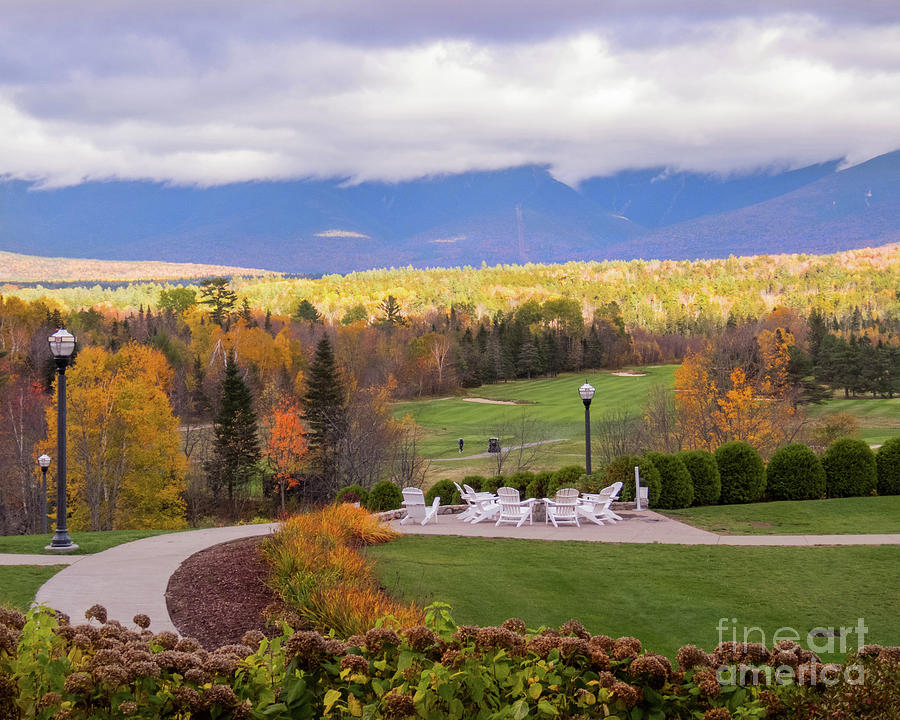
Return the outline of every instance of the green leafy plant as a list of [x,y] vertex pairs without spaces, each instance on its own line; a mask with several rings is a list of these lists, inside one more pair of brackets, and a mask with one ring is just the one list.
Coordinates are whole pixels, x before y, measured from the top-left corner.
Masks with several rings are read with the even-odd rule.
[[678,454],[691,476],[694,491],[693,506],[717,504],[721,494],[721,480],[717,463],[714,456],[707,451],[698,449],[696,450],[684,451]]
[[875,457],[868,445],[865,441],[849,438],[842,438],[832,443],[826,451],[822,459],[826,477],[826,486],[828,497],[868,496],[875,493],[877,486],[877,469]]
[[876,451],[877,481],[878,495],[895,495],[900,494],[900,436],[887,441]]
[[658,470],[661,478],[661,490],[656,506],[666,509],[673,509],[689,507],[693,501],[694,493],[691,475],[684,463],[678,455],[651,452],[646,455]]
[[372,487],[367,500],[366,507],[373,512],[378,512],[391,510],[400,508],[402,501],[402,493],[399,487],[394,483],[390,481],[381,481]]
[[733,441],[719,446],[714,454],[719,470],[721,482],[720,504],[734,504],[754,502],[762,498],[766,486],[765,465],[758,452],[749,444],[739,441]]
[[646,456],[629,455],[618,457],[612,460],[606,468],[605,475],[605,484],[609,485],[615,482],[623,482],[619,497],[622,502],[634,501],[635,497],[635,481],[634,468],[638,466],[642,485],[648,488],[648,500],[651,506],[655,506],[659,500],[662,483],[661,475],[651,459]]
[[451,480],[440,480],[431,487],[425,494],[425,498],[426,504],[431,505],[436,497],[441,497],[441,505],[448,505],[461,504],[462,500],[459,492]]
[[368,491],[360,485],[354,484],[343,488],[336,494],[336,502],[358,502],[365,507],[369,495]]
[[811,449],[801,444],[792,444],[779,449],[770,459],[766,473],[768,494],[774,500],[802,500],[824,498],[826,490],[826,475],[821,461]]

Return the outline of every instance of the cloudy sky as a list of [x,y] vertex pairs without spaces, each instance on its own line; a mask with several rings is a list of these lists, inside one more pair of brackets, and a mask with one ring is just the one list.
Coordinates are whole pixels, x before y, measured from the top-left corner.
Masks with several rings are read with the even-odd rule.
[[895,0],[707,1],[639,0],[295,0],[284,2],[212,0],[0,0],[0,175],[56,186],[96,179],[142,179],[204,185],[256,179],[312,177],[397,180],[430,174],[541,163],[566,183],[627,168],[662,166],[723,173],[798,166],[842,156],[854,163],[900,147],[900,6]]

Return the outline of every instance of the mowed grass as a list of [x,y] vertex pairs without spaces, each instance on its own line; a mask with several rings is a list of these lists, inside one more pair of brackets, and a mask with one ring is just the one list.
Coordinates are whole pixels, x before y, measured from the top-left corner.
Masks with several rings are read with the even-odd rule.
[[900,496],[862,497],[805,501],[785,501],[736,505],[706,506],[677,510],[666,510],[664,514],[702,529],[725,534],[754,535],[785,534],[866,534],[900,533]]
[[862,398],[844,399],[841,393],[835,393],[833,399],[819,406],[811,406],[808,411],[811,417],[816,418],[840,412],[848,413],[856,418],[860,426],[860,438],[871,444],[882,444],[893,437],[900,436],[900,398]]
[[25,565],[21,566],[0,566],[0,605],[10,605],[24,611],[30,606],[39,587],[44,584],[47,580],[66,566],[62,565],[42,566]]
[[[400,419],[410,414],[423,429],[425,436],[418,450],[426,458],[459,458],[457,439],[464,438],[463,457],[487,451],[488,437],[497,435],[504,426],[511,432],[524,415],[528,422],[537,423],[541,439],[567,439],[564,452],[583,453],[584,408],[578,393],[579,386],[587,381],[595,387],[596,392],[591,408],[592,418],[598,418],[611,411],[629,410],[639,412],[653,386],[674,387],[673,373],[677,365],[631,368],[646,375],[638,377],[620,377],[608,371],[560,375],[556,377],[514,381],[470,389],[466,396],[398,403],[394,407],[394,416]],[[465,398],[482,398],[495,401],[508,401],[518,403],[511,405],[473,402]],[[559,453],[560,449],[554,445],[553,450]],[[452,462],[469,462],[457,459]]]
[[[170,530],[119,530],[115,531],[91,532],[69,532],[73,542],[80,547],[70,554],[87,554],[99,552],[118,545],[147,537],[174,532]],[[51,555],[55,553],[44,549],[51,541],[53,533],[36,535],[0,536],[0,553],[31,554],[40,554]]]
[[[672,657],[680,646],[692,643],[711,650],[718,642],[717,624],[727,617],[728,629],[725,639],[731,639],[731,627],[738,626],[738,640],[743,640],[743,627],[760,627],[769,643],[777,628],[792,627],[804,636],[816,627],[853,627],[861,617],[869,629],[866,642],[900,644],[900,617],[896,612],[900,581],[896,569],[900,560],[900,547],[750,547],[634,545],[477,538],[407,536],[388,544],[367,549],[368,557],[376,560],[376,576],[394,596],[426,605],[437,600],[451,604],[456,622],[495,625],[510,617],[521,617],[530,628],[578,619],[593,633],[638,636],[648,648]],[[859,637],[845,634],[850,649],[859,646]],[[760,641],[758,631],[748,639]]]

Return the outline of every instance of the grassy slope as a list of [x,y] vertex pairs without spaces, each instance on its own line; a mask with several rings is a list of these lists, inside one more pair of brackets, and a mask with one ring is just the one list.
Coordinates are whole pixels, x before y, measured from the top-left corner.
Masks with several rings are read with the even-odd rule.
[[753,535],[780,534],[815,534],[900,533],[900,496],[831,499],[811,501],[776,502],[741,505],[709,506],[665,511],[667,515],[700,528],[720,533]]
[[175,263],[156,261],[120,261],[62,258],[52,258],[18,254],[0,251],[0,281],[23,282],[86,281],[100,280],[119,281],[156,280],[240,275],[255,276],[270,274],[270,271],[229,266],[188,263]]
[[[169,530],[119,530],[100,532],[71,532],[72,541],[80,547],[72,554],[86,554],[98,552],[120,544],[148,537],[173,532]],[[0,536],[0,553],[33,554],[54,554],[44,550],[45,546],[49,545],[52,538],[52,534],[44,535]]]
[[[636,545],[410,536],[366,551],[377,561],[376,571],[381,582],[396,596],[426,604],[437,599],[451,604],[457,623],[497,624],[509,617],[522,617],[529,626],[555,625],[574,617],[595,633],[636,636],[652,649],[673,656],[678,647],[691,642],[710,649],[718,642],[716,628],[719,618],[736,618],[738,627],[761,627],[770,639],[778,627],[793,627],[804,634],[816,627],[856,626],[857,618],[865,618],[871,642],[900,644],[900,623],[895,610],[900,584],[896,571],[900,547],[791,548]],[[849,636],[849,647],[857,646],[856,636]]]
[[63,569],[66,565],[40,566],[23,565],[25,566],[0,566],[0,605],[11,605],[21,610],[27,609],[33,600],[37,590],[40,586],[56,573]]

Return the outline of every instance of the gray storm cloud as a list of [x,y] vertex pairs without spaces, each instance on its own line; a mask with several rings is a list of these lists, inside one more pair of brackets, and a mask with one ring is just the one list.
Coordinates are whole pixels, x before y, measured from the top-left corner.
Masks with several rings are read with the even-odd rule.
[[886,3],[860,7],[846,3],[754,4],[752,14],[736,3],[680,3],[677,15],[663,2],[614,3],[574,2],[487,2],[425,3],[406,0],[381,3],[261,3],[196,2],[185,8],[171,2],[47,3],[5,5],[0,38],[0,174],[53,186],[109,178],[212,184],[249,180],[312,177],[399,180],[431,174],[539,163],[568,183],[626,168],[662,166],[720,173],[799,165],[843,156],[853,162],[900,147],[900,23]]

